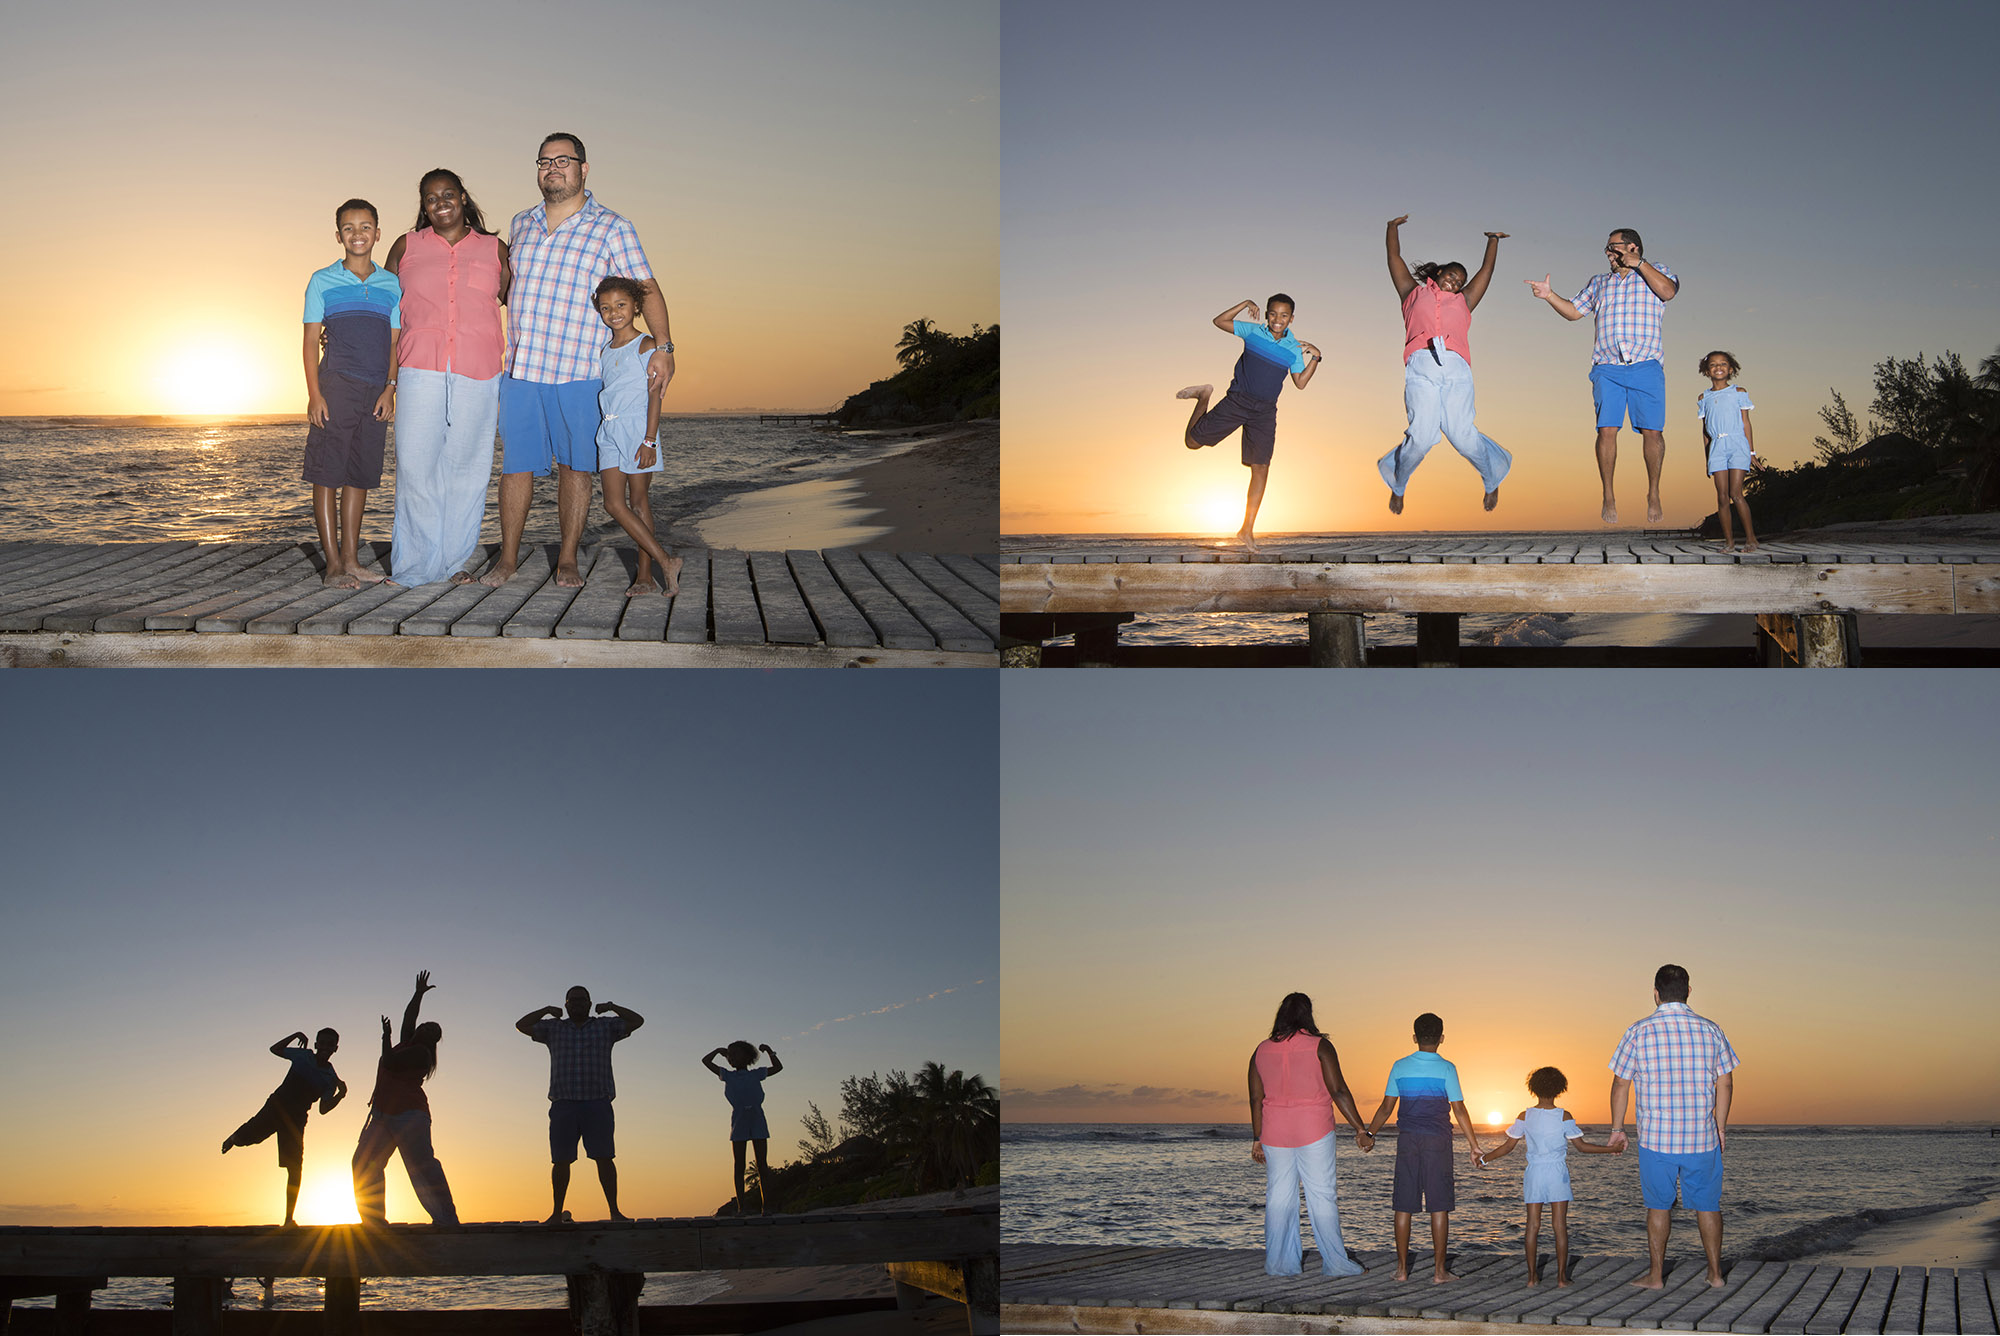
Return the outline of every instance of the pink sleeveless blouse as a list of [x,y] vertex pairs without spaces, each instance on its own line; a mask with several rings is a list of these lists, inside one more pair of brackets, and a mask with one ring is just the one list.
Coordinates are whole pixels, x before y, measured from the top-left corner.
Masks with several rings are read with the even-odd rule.
[[491,379],[502,371],[504,340],[499,307],[501,269],[498,236],[470,231],[453,246],[427,227],[406,234],[404,253],[397,276],[402,288],[400,366],[436,372],[450,371],[477,380]]
[[1301,1031],[1283,1041],[1264,1040],[1255,1051],[1254,1060],[1265,1090],[1262,1109],[1262,1140],[1264,1145],[1285,1148],[1311,1145],[1334,1131],[1334,1112],[1316,1053],[1322,1037]]
[[1470,365],[1469,340],[1470,309],[1463,294],[1446,292],[1433,281],[1424,281],[1403,298],[1402,307],[1406,328],[1405,362],[1428,345],[1433,338],[1442,337],[1447,350],[1455,352]]

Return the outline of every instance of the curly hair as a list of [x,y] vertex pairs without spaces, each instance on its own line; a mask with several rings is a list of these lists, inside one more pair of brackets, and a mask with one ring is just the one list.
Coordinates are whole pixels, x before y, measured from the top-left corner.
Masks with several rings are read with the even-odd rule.
[[1732,379],[1740,373],[1741,367],[1737,359],[1729,352],[1717,349],[1703,356],[1699,361],[1697,370],[1704,375],[1709,375],[1709,363],[1718,356],[1726,361]]
[[1568,1084],[1566,1076],[1557,1068],[1546,1066],[1531,1072],[1526,1081],[1529,1091],[1539,1098],[1555,1099],[1566,1091]]
[[643,305],[644,293],[640,284],[633,279],[621,276],[611,275],[602,280],[595,291],[592,304],[601,303],[607,295],[614,292],[626,295],[636,307]]

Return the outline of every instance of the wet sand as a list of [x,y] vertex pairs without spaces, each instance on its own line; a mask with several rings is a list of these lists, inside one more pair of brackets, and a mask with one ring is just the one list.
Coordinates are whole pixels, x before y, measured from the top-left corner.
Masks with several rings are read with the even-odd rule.
[[738,496],[695,522],[701,541],[710,547],[752,550],[852,547],[934,552],[989,552],[998,550],[999,422],[990,420],[898,432],[852,433],[863,440],[908,443],[893,455],[866,463],[839,477],[779,485]]
[[1894,1221],[1868,1230],[1844,1247],[1808,1258],[1812,1261],[1855,1266],[1913,1266],[2000,1269],[2000,1196],[1973,1205],[1957,1207],[1908,1220]]

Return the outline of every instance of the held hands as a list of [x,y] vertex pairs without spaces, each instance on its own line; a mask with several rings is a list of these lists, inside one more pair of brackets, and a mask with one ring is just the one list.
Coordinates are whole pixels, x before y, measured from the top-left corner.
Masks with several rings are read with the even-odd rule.
[[396,388],[393,384],[386,387],[375,403],[372,414],[375,420],[382,421],[392,420],[394,412]]
[[1375,1145],[1375,1136],[1367,1127],[1356,1128],[1355,1136],[1357,1144],[1364,1153],[1371,1152]]
[[1627,1140],[1626,1135],[1622,1127],[1613,1129],[1609,1135],[1606,1144],[1622,1152]]

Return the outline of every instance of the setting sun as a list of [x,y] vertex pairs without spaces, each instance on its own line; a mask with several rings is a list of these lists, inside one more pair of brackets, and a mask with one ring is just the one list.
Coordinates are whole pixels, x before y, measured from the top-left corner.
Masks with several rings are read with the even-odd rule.
[[1191,507],[1196,519],[1196,526],[1200,531],[1221,533],[1232,532],[1241,524],[1244,505],[1242,492],[1218,488],[1210,490],[1194,498]]
[[352,1180],[337,1170],[323,1175],[315,1174],[302,1184],[297,1209],[297,1218],[303,1224],[316,1225],[358,1223],[360,1218],[355,1202]]
[[1496,1126],[1499,1125],[1505,1121],[1504,1116],[1499,1110],[1489,1111],[1486,1118],[1487,1124]]
[[170,412],[186,414],[234,414],[256,410],[266,403],[270,390],[268,372],[245,345],[225,337],[206,336],[193,338],[169,353],[153,384],[161,406]]

